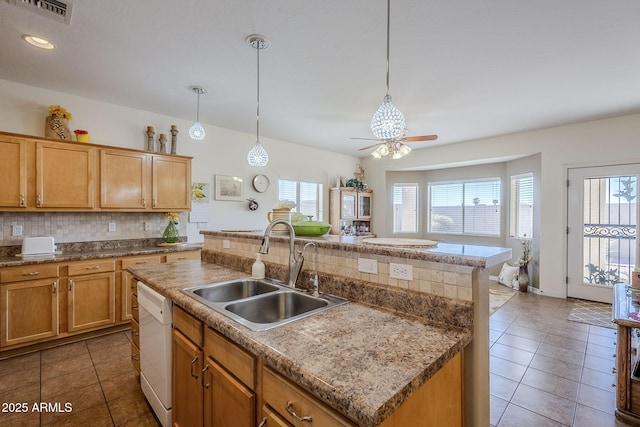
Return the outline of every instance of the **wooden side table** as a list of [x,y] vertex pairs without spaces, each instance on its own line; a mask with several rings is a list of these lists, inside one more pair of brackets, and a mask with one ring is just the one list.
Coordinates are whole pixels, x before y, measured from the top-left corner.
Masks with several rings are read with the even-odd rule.
[[634,426],[640,426],[640,376],[639,353],[638,348],[640,344],[639,332],[640,324],[640,290],[632,290],[625,284],[616,284],[614,290],[612,319],[617,326],[617,380],[616,407],[615,414],[617,419]]

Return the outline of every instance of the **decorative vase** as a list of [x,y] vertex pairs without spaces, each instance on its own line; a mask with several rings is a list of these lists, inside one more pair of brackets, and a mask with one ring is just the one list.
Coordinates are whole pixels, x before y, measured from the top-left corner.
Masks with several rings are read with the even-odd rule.
[[166,243],[172,244],[173,243],[177,243],[179,238],[179,234],[178,229],[173,221],[169,221],[167,227],[166,227],[162,237],[163,242]]
[[76,138],[77,142],[81,142],[88,143],[90,142],[90,134],[86,133],[87,134],[76,134]]
[[69,127],[69,121],[65,117],[57,115],[51,115],[46,117],[45,126],[45,137],[64,140],[72,140],[71,133]]
[[[269,222],[272,222],[279,219],[284,220],[290,222],[291,213],[289,208],[275,208],[271,211],[267,212],[267,218]],[[279,224],[273,227],[273,231],[286,231],[288,230],[286,226]]]
[[521,265],[519,268],[518,279],[519,287],[519,291],[522,292],[527,292],[529,283],[528,269],[527,265]]

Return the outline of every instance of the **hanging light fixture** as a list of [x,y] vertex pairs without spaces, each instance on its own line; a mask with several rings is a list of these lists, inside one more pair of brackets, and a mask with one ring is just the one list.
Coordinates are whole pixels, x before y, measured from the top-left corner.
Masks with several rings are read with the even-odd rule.
[[270,159],[267,152],[261,144],[259,138],[259,123],[260,77],[259,58],[260,51],[269,47],[270,43],[264,36],[258,35],[249,35],[246,40],[252,47],[256,49],[257,61],[257,85],[256,108],[256,140],[255,144],[247,154],[247,160],[250,166],[265,167]]
[[395,106],[392,101],[389,91],[389,74],[390,62],[389,58],[390,46],[390,0],[387,0],[387,40],[386,63],[386,93],[382,103],[372,117],[370,126],[375,137],[382,139],[392,139],[401,135],[405,129],[405,119],[403,114]]
[[198,141],[204,139],[205,135],[205,130],[199,121],[199,107],[200,103],[199,99],[201,94],[205,94],[208,92],[204,88],[197,86],[193,86],[189,88],[189,89],[197,93],[197,113],[196,122],[190,127],[189,132],[189,136],[193,139]]

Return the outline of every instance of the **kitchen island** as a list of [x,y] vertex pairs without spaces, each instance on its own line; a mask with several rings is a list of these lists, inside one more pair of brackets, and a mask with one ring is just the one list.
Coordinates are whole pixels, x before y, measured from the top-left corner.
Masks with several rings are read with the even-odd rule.
[[[464,356],[465,421],[467,425],[488,426],[488,274],[485,268],[510,258],[510,249],[441,244],[439,248],[418,249],[369,247],[357,238],[326,237],[309,239],[296,238],[297,245],[313,240],[319,251],[317,268],[321,291],[348,298],[352,303],[267,331],[254,332],[219,314],[181,292],[181,288],[237,278],[247,275],[262,238],[262,234],[206,231],[202,263],[130,268],[130,272],[210,327],[257,356],[289,379],[361,425],[377,426],[413,395],[448,362],[462,351]],[[269,255],[263,256],[269,277],[286,278],[289,237],[273,235]],[[411,266],[414,280],[397,280],[389,274],[389,265],[396,262]],[[375,259],[378,274],[358,272],[358,258]],[[476,314],[479,304],[485,312],[483,318]],[[304,270],[308,274],[313,263],[309,262]],[[479,335],[484,341],[473,344]]]

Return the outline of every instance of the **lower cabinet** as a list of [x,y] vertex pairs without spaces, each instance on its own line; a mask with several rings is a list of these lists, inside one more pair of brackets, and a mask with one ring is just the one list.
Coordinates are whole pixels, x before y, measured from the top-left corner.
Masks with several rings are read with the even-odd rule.
[[253,391],[238,380],[222,366],[215,361],[212,357],[208,355],[204,369],[204,427],[221,427],[228,426],[249,427],[255,425],[256,417],[256,396]]
[[172,338],[173,365],[172,370],[172,394],[173,398],[172,405],[173,427],[203,426],[203,408],[204,402],[203,397],[204,393],[203,386],[203,351],[181,332],[174,328]]
[[114,325],[116,321],[115,314],[116,289],[115,280],[115,263],[113,259],[85,261],[69,264],[68,269],[68,304],[67,315],[69,332],[75,332],[107,326]]

